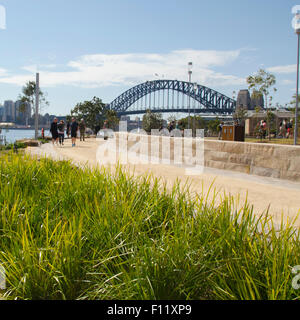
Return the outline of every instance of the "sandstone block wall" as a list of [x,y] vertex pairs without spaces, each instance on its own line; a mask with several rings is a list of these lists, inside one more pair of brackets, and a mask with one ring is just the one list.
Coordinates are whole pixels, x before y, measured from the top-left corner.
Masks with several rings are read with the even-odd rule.
[[[236,171],[248,174],[270,177],[300,182],[300,146],[251,143],[211,140],[204,140],[204,166],[219,169]],[[192,145],[193,164],[202,164],[201,158],[197,159],[201,153],[196,152],[196,142],[192,139],[156,137],[155,143],[159,145],[159,158],[163,159],[164,155],[163,148],[167,138],[170,144],[170,157],[171,163],[174,159],[174,139],[182,139],[182,155],[183,163],[188,161],[190,165],[190,157],[185,157],[184,148],[188,145]],[[151,150],[151,144],[152,140],[150,136],[141,138],[141,135],[131,135],[127,146],[131,148],[137,143],[141,143],[142,147],[139,149],[138,153],[147,151],[150,158]],[[121,139],[128,139],[128,133],[116,133],[117,141]],[[198,149],[200,144],[197,144]]]

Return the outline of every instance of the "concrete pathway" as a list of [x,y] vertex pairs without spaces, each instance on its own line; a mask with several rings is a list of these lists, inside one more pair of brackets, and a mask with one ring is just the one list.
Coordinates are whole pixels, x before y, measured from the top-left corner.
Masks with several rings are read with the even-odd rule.
[[[128,170],[136,175],[151,174],[162,179],[170,187],[179,179],[183,184],[187,182],[190,184],[190,191],[205,195],[210,202],[214,197],[217,204],[224,198],[224,194],[234,197],[236,208],[242,207],[246,200],[253,206],[255,214],[259,215],[266,212],[269,207],[269,214],[273,216],[275,224],[280,224],[282,218],[291,220],[296,218],[300,211],[300,183],[234,172],[209,168],[205,168],[203,174],[187,176],[186,166],[142,164],[136,165],[126,165]],[[93,166],[97,165],[96,155],[98,147],[102,142],[95,139],[88,139],[84,142],[77,142],[76,148],[72,148],[70,140],[65,141],[65,146],[61,147],[48,144],[42,146],[38,148],[28,148],[27,151],[33,155],[50,157],[56,160],[70,160],[76,164]],[[295,224],[300,227],[300,219],[298,219]],[[213,196],[217,193],[217,196]]]

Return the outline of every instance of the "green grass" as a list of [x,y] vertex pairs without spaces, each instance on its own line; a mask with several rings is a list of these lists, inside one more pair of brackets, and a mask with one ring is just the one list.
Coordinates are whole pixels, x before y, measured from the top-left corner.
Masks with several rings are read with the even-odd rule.
[[252,209],[246,202],[243,209],[236,213],[233,199],[225,197],[220,205],[206,202],[206,195],[194,195],[189,193],[188,188],[176,183],[170,192],[160,181],[150,177],[136,178],[125,173],[120,168],[114,173],[104,170],[80,169],[67,162],[57,162],[46,159],[35,160],[29,157],[11,154],[2,155],[0,161],[0,261],[6,270],[7,289],[1,293],[7,299],[178,299],[300,299],[300,292],[292,288],[292,268],[300,263],[300,248],[299,237],[291,225],[274,227],[270,218],[265,216],[255,219]]
[[16,149],[25,149],[26,147],[27,146],[23,143],[21,142],[17,142],[15,143],[4,145],[0,145],[0,152],[2,151],[6,151]]

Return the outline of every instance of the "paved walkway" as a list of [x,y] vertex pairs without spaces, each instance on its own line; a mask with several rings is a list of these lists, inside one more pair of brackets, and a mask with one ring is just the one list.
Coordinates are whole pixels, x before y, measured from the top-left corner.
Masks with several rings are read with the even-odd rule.
[[[146,173],[150,173],[166,181],[168,187],[170,187],[175,183],[177,179],[181,180],[183,184],[186,182],[190,183],[191,191],[204,194],[211,202],[214,197],[214,193],[218,193],[214,200],[218,203],[224,198],[224,194],[233,196],[236,201],[236,208],[240,208],[246,201],[253,206],[255,214],[259,215],[266,212],[269,207],[269,214],[272,215],[276,224],[280,224],[283,215],[284,219],[294,219],[300,212],[300,183],[234,172],[209,168],[205,168],[202,174],[190,176],[186,175],[186,167],[182,166],[166,165],[156,165],[149,164],[145,165],[131,165],[127,166],[130,171],[137,175],[142,175]],[[69,140],[65,141],[65,146],[61,147],[50,144],[46,144],[39,148],[28,148],[28,152],[34,155],[42,155],[49,156],[57,160],[62,160],[67,159],[72,161],[77,164],[86,164],[92,166],[97,166],[96,155],[100,143],[93,139],[87,139],[87,142],[77,142],[77,146],[73,149]],[[298,219],[295,225],[300,226],[300,219]]]

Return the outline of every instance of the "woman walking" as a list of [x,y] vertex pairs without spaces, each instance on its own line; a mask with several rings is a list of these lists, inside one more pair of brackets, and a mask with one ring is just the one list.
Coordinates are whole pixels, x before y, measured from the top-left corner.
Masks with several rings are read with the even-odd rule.
[[77,122],[76,121],[74,117],[72,119],[71,128],[70,126],[71,131],[72,145],[72,147],[75,147],[76,146],[76,142],[78,127],[79,127]]
[[63,120],[62,119],[58,125],[58,131],[59,143],[61,146],[64,145],[64,136],[65,124]]

